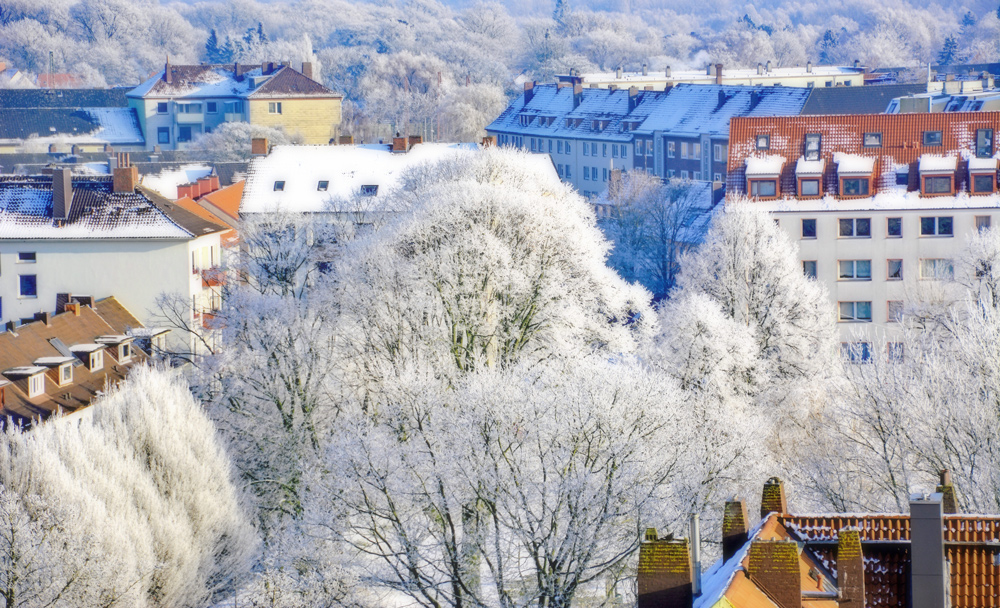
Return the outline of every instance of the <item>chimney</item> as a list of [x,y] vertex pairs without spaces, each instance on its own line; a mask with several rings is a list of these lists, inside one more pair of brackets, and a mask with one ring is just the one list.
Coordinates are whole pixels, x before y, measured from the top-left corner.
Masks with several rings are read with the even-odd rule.
[[34,314],[34,321],[43,321],[46,327],[51,327],[51,318],[50,313],[46,312],[38,312]]
[[267,62],[262,62],[261,65],[261,71],[262,75],[268,75],[268,66]]
[[771,477],[765,484],[763,489],[761,505],[761,519],[766,518],[768,514],[774,512],[779,514],[783,514],[787,513],[787,503],[783,483],[778,477]]
[[83,151],[82,147],[79,145],[74,144],[71,148],[71,154],[76,155],[80,155]]
[[772,69],[772,62],[769,60],[768,60],[765,65],[766,71],[768,73],[770,73]]
[[838,608],[865,608],[865,570],[859,529],[855,527],[848,527],[838,531],[838,540],[836,558],[837,586],[839,593]]
[[582,100],[582,85],[576,84],[573,88],[573,106],[575,110],[581,104]]
[[944,514],[955,514],[959,513],[957,502],[957,498],[949,469],[940,471],[940,482],[935,491],[942,495],[942,509]]
[[637,107],[639,99],[638,94],[639,91],[637,87],[634,86],[629,88],[628,93],[628,112],[631,113]]
[[812,73],[812,65],[811,61],[807,61],[806,70],[807,73]]
[[643,87],[645,91],[654,91],[654,86],[652,85],[647,85]]
[[643,76],[647,76],[648,74],[648,64],[644,63],[642,65],[642,74]]
[[266,156],[268,153],[268,140],[265,138],[251,138],[251,156]]
[[191,198],[195,198],[193,193],[192,184],[182,184],[177,186],[177,200],[185,197]]
[[164,81],[168,84],[172,84],[172,72],[171,67],[169,63],[169,56],[167,56],[165,64],[164,77]]
[[408,137],[408,144],[407,149],[411,148],[415,145],[423,143],[422,136],[418,135],[412,135]]
[[941,494],[915,494],[910,496],[910,572],[911,608],[940,608],[948,605],[948,598],[950,590],[950,578],[946,581],[947,566],[945,561],[944,542],[944,526]]
[[532,100],[536,83],[537,82],[533,81],[529,82],[524,82],[524,104],[526,105]]
[[717,63],[715,66],[715,82],[718,86],[722,84],[722,80],[723,64]]
[[857,59],[855,59],[853,65],[855,69],[859,68],[860,66],[860,61]]
[[16,334],[15,330],[17,326],[15,321],[10,321],[6,322],[5,327],[6,331],[12,333],[16,335]]
[[762,75],[763,73],[763,65],[760,63],[758,63],[757,68],[757,73],[758,75]]
[[55,144],[50,144],[48,147],[48,153],[50,154],[54,154],[58,152],[57,145]]
[[52,186],[53,208],[53,219],[58,220],[67,220],[70,214],[73,195],[71,177],[71,170],[67,168],[59,168],[53,170]]
[[665,70],[665,77],[667,78],[671,78],[672,74],[671,67],[668,65]]
[[495,147],[496,145],[496,136],[487,136],[482,139],[481,146],[482,148]]
[[113,193],[133,193],[138,183],[138,172],[136,167],[132,166],[119,167],[113,170]]
[[290,61],[288,60],[282,60],[280,63],[281,67],[289,67],[290,65]]
[[406,152],[407,148],[407,142],[406,138],[402,137],[394,137],[392,141],[392,145],[391,152]]
[[64,312],[72,312],[76,317],[80,316],[81,308],[80,304],[75,300],[71,300],[64,305]]
[[313,74],[312,63],[308,61],[302,61],[302,69],[301,71],[302,75],[312,80],[313,78]]
[[341,145],[354,145],[354,137],[351,135],[340,135],[337,142]]
[[640,544],[637,578],[638,594],[638,608],[689,608],[693,602],[692,581],[692,565],[688,539],[659,541],[655,528],[646,529],[645,538]]
[[755,108],[759,104],[760,100],[760,93],[757,91],[751,91],[750,100],[750,105],[749,109],[751,110]]
[[220,189],[220,179],[218,174],[214,173],[209,176],[210,181],[209,185],[210,189],[209,192],[214,192]]
[[199,192],[199,196],[203,196],[212,192],[211,179],[209,176],[198,178],[197,183]]
[[802,608],[801,574],[799,563],[799,547],[796,541],[774,541],[756,540],[751,543],[748,559],[748,575],[752,582],[762,589],[779,608]]
[[724,563],[731,558],[747,543],[749,529],[747,508],[745,502],[734,499],[726,502],[724,510],[722,525],[722,554]]
[[718,95],[718,101],[717,105],[716,110],[721,109],[726,102],[728,98],[724,90],[719,90]]
[[621,79],[623,76],[623,69],[620,65],[616,70],[616,79]]

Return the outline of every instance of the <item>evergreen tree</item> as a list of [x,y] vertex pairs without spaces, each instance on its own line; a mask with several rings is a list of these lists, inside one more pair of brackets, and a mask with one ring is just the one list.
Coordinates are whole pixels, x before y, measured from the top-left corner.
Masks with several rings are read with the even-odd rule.
[[958,50],[958,45],[955,36],[951,36],[946,38],[942,49],[938,56],[938,63],[941,65],[950,65],[955,60]]
[[838,43],[838,40],[831,30],[826,30],[819,44],[820,53],[819,54],[819,59],[821,64],[830,64],[834,63],[833,56],[833,52]]
[[216,30],[212,29],[205,46],[205,52],[206,60],[210,63],[222,63],[226,61],[222,55],[222,51],[220,47]]
[[257,33],[257,40],[259,44],[264,44],[268,42],[268,38],[264,32],[262,22],[258,22]]
[[555,7],[553,14],[553,20],[560,26],[565,26],[565,19],[569,16],[570,12],[569,0],[556,0]]

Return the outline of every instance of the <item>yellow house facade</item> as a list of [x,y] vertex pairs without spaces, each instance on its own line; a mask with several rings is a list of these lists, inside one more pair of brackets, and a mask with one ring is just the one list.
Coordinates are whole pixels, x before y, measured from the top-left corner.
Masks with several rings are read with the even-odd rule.
[[302,136],[304,144],[325,145],[338,136],[338,131],[341,120],[341,104],[342,98],[338,97],[283,97],[250,99],[249,104],[249,123],[271,127],[281,127],[287,134]]

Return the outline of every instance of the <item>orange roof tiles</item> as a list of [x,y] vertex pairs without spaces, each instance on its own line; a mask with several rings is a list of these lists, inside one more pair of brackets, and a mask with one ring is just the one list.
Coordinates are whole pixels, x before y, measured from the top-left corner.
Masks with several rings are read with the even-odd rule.
[[222,219],[228,222],[239,221],[239,209],[244,189],[245,179],[235,183],[212,192],[201,197],[198,202],[199,204],[207,207]]

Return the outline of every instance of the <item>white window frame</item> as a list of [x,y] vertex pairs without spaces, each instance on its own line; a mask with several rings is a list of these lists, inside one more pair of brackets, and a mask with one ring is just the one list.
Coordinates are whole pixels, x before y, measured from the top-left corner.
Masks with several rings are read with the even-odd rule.
[[58,372],[59,382],[60,386],[65,385],[73,381],[73,374],[72,363],[66,363],[58,366]]
[[91,352],[89,355],[89,364],[88,369],[91,371],[97,371],[103,369],[103,349],[102,349]]
[[[868,323],[872,322],[872,310],[871,301],[840,301],[838,304],[838,322],[847,322]],[[867,304],[868,310],[868,317],[859,317],[858,312],[858,304]],[[845,315],[845,305],[849,306],[850,312]]]
[[30,399],[41,395],[45,392],[45,373],[39,373],[29,377],[29,386],[28,395]]
[[[856,259],[858,260],[847,259],[849,260],[838,260],[838,281],[871,281],[871,260]],[[863,266],[866,262],[868,270],[867,276],[859,275],[859,263]],[[844,269],[848,269],[847,273]]]

